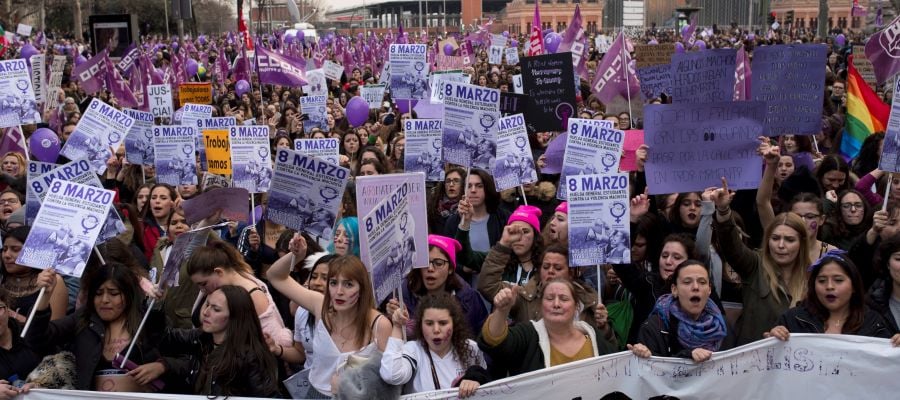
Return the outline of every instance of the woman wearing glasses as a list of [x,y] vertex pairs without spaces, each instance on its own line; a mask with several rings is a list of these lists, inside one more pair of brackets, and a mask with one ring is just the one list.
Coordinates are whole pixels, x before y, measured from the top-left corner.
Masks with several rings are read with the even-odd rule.
[[[474,329],[479,329],[487,317],[488,313],[481,297],[478,292],[467,283],[456,272],[457,262],[457,252],[462,249],[461,243],[451,238],[437,235],[429,235],[429,266],[425,268],[414,268],[407,277],[403,296],[404,304],[407,308],[410,316],[415,316],[418,302],[426,295],[445,292],[451,294],[459,303],[468,326]],[[399,308],[399,302],[395,299],[391,299],[386,306],[389,315],[394,315],[394,311]],[[407,332],[410,337],[414,337],[416,323],[415,318],[411,318],[407,325]]]
[[452,167],[446,172],[444,181],[435,186],[429,194],[428,205],[428,214],[429,232],[443,234],[447,219],[456,211],[458,203],[462,197],[465,190],[463,184],[466,174],[464,169],[459,167]]
[[851,189],[843,192],[838,196],[837,206],[831,209],[825,224],[822,228],[820,236],[824,242],[832,243],[842,250],[849,251],[854,242],[872,226],[873,216],[873,209],[865,200],[862,194],[855,190]]

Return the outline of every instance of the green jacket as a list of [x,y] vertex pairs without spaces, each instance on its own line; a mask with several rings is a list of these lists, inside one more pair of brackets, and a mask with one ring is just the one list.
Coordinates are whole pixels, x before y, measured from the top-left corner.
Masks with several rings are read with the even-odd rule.
[[743,310],[736,324],[737,344],[738,346],[762,339],[763,333],[768,331],[775,326],[779,317],[791,307],[791,300],[785,290],[780,290],[776,293],[772,293],[762,263],[762,257],[759,251],[750,250],[741,240],[733,219],[722,223],[716,222],[715,231],[719,242],[722,258],[741,276]]

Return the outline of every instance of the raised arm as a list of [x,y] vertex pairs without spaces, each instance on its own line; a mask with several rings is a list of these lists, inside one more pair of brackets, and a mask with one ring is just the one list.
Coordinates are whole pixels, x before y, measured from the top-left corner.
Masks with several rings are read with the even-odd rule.
[[771,201],[775,179],[775,174],[780,157],[780,150],[778,146],[771,145],[767,137],[759,136],[760,144],[757,151],[764,159],[765,169],[757,192],[756,203],[761,224],[764,228],[769,225],[775,216]]
[[289,276],[293,262],[305,258],[307,247],[305,239],[298,233],[290,240],[289,247],[290,252],[276,261],[267,271],[266,276],[274,288],[287,297],[295,303],[307,310],[318,319],[321,315],[324,296],[320,293],[307,289]]
[[728,191],[727,182],[723,177],[723,188],[716,189],[711,197],[716,205],[716,227],[715,232],[720,245],[721,256],[741,277],[747,279],[758,267],[760,254],[747,247],[741,239],[732,216],[730,205],[735,193]]
[[417,362],[414,352],[406,351],[406,346],[403,336],[403,330],[409,318],[408,312],[404,309],[397,309],[393,312],[392,317],[393,327],[391,336],[388,340],[386,349],[383,354],[381,362],[380,373],[382,380],[391,385],[401,385],[405,384],[415,375],[417,367]]
[[477,289],[485,299],[492,299],[504,287],[502,276],[508,261],[512,254],[511,245],[520,239],[522,234],[511,226],[506,226],[498,243],[491,249],[486,258],[482,267],[477,284]]

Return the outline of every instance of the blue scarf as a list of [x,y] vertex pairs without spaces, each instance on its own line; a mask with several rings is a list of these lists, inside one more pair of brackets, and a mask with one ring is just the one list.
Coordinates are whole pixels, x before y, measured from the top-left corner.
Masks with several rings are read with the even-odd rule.
[[669,293],[659,298],[651,315],[658,314],[666,329],[668,329],[670,318],[675,317],[679,323],[677,337],[680,344],[688,349],[702,348],[712,351],[717,351],[726,335],[726,324],[722,314],[718,308],[713,302],[708,300],[699,318],[695,320],[684,313],[679,304],[678,300]]

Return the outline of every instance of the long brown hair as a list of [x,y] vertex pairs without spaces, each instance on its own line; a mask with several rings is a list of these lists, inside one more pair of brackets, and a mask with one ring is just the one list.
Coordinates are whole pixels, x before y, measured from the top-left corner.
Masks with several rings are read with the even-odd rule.
[[327,278],[328,286],[325,291],[321,314],[325,325],[330,333],[333,329],[333,319],[336,313],[331,304],[332,300],[330,290],[332,280],[341,277],[356,282],[359,286],[359,293],[357,303],[352,313],[354,314],[351,325],[356,333],[355,342],[357,348],[368,342],[372,334],[369,324],[369,313],[375,309],[374,290],[369,274],[361,260],[357,256],[347,255],[338,257],[329,262],[329,270]]
[[242,370],[241,365],[247,363],[247,360],[257,360],[262,370],[260,374],[266,379],[262,382],[267,388],[255,388],[255,390],[263,391],[277,387],[277,370],[276,361],[264,342],[261,326],[250,294],[243,287],[228,285],[224,285],[216,290],[222,292],[226,299],[229,315],[225,339],[220,346],[211,350],[205,363],[201,366],[201,370],[196,383],[197,393],[202,393],[208,385],[214,384],[221,387],[224,395],[239,394],[248,388],[229,386],[231,382],[237,378],[235,374]]
[[467,341],[471,334],[461,307],[455,297],[452,296],[448,293],[442,292],[424,296],[417,307],[415,319],[416,323],[414,328],[415,334],[423,347],[427,350],[429,349],[428,344],[425,338],[422,327],[425,310],[430,309],[447,310],[451,318],[452,324],[452,334],[450,339],[453,350],[459,360],[462,367],[467,368],[471,365],[477,362],[475,355],[470,353]]
[[[811,263],[809,256],[809,241],[807,237],[807,231],[806,224],[800,216],[790,211],[776,216],[774,220],[765,230],[761,249],[762,265],[768,284],[776,302],[781,303],[780,297],[776,293],[783,293],[790,297],[790,306],[794,305],[803,299],[806,294],[805,270]],[[769,245],[769,239],[778,226],[787,226],[797,232],[800,246],[797,257],[790,268],[792,272],[790,281],[782,285],[779,268],[771,254],[771,249]]]
[[206,275],[212,274],[216,268],[221,268],[225,270],[232,270],[249,276],[253,276],[253,271],[250,265],[245,262],[243,257],[232,245],[220,240],[212,240],[205,246],[195,249],[188,261],[187,266],[188,275],[193,275],[199,273]]

